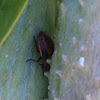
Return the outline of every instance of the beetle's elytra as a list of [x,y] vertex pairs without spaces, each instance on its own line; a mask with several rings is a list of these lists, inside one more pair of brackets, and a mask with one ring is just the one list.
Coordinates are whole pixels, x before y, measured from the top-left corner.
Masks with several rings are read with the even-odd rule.
[[37,39],[36,41],[34,36],[34,40],[36,45],[37,51],[39,51],[41,56],[38,60],[28,59],[26,62],[30,60],[37,62],[39,62],[41,59],[42,57],[43,63],[39,65],[41,65],[43,69],[43,74],[45,71],[49,71],[50,70],[50,66],[46,61],[47,59],[51,59],[52,55],[54,51],[54,44],[50,36],[45,32],[41,32],[43,31],[39,32],[38,36],[37,34]]
[[40,32],[37,37],[37,41],[40,54],[41,54],[41,56],[43,59],[44,60],[50,59],[54,51],[54,45],[52,40],[49,35],[45,32]]

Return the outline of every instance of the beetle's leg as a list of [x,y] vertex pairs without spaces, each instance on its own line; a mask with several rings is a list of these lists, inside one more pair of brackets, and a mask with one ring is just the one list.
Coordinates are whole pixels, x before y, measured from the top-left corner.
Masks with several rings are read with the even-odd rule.
[[42,57],[41,57],[37,60],[29,59],[25,61],[27,62],[31,60],[32,61],[39,62],[40,61]]
[[35,43],[36,48],[37,52],[39,52],[36,41],[35,36],[33,36]]
[[38,64],[42,66],[41,67],[43,71],[43,78],[44,76],[44,68],[43,64]]

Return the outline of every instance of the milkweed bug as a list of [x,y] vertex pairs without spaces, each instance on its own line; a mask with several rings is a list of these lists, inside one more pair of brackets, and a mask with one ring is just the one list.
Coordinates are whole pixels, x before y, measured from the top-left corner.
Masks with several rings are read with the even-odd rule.
[[43,70],[43,74],[44,76],[44,72],[49,71],[50,70],[50,66],[46,61],[47,59],[51,59],[52,55],[54,51],[54,44],[50,36],[45,32],[41,32],[43,31],[39,32],[39,34],[37,36],[37,41],[34,36],[33,36],[35,43],[37,51],[39,52],[41,56],[38,60],[29,59],[25,62],[27,62],[31,60],[37,62],[38,62],[42,59],[44,61],[42,62],[44,63],[40,64]]

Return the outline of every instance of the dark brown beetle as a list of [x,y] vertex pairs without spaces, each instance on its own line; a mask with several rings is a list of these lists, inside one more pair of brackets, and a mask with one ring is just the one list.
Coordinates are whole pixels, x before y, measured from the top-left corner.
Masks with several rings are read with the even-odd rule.
[[[54,51],[54,44],[50,36],[45,32],[41,32],[43,31],[39,32],[39,34],[37,36],[37,41],[36,41],[34,36],[35,44],[37,44],[36,47],[38,52],[39,49],[39,51],[41,56],[38,60],[28,59],[26,62],[30,60],[37,62],[39,62],[41,59],[42,57],[43,63],[39,65],[43,66],[42,67],[43,71],[43,73],[50,70],[50,66],[46,61],[47,59],[51,59],[51,57]],[[38,48],[37,46],[38,45]]]

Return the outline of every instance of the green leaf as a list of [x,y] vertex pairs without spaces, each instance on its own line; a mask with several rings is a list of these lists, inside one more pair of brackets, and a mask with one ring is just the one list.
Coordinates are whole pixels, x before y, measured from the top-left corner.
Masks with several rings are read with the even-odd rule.
[[6,39],[9,35],[14,26],[18,20],[23,11],[26,6],[28,2],[28,0],[0,0],[0,45],[2,45],[2,44]]
[[39,63],[43,63],[41,62],[37,63],[32,61],[26,62],[26,60],[30,58],[35,59],[37,59],[41,56],[39,55],[41,54],[37,53],[33,39],[33,36],[37,37],[38,32],[43,31],[47,31],[48,35],[49,34],[52,38],[55,32],[55,22],[56,16],[55,18],[56,12],[56,0],[30,0],[24,12],[11,32],[11,33],[7,39],[0,48],[0,99],[5,100],[43,100],[48,97],[48,81],[47,77],[43,77],[43,72]]

